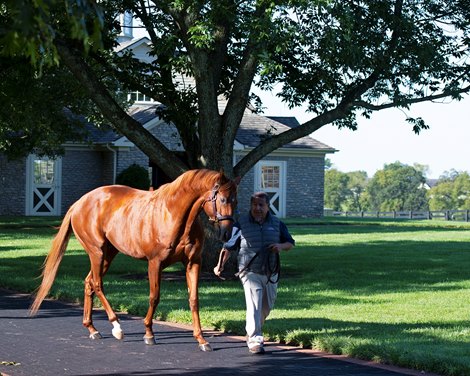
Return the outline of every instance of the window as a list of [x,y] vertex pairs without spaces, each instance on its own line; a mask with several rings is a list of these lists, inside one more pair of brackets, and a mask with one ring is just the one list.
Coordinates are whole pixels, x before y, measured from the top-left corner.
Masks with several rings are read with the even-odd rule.
[[54,180],[54,160],[38,159],[34,159],[34,184],[39,185],[45,184],[49,185],[53,184]]
[[121,29],[121,35],[128,36],[126,37],[131,37],[133,36],[133,32],[132,28],[133,24],[133,15],[131,12],[125,11],[123,15],[122,13],[120,17]]
[[261,166],[261,187],[262,189],[273,188],[280,188],[280,167],[278,166],[264,165],[266,166]]
[[130,92],[128,95],[128,100],[134,102],[142,102],[153,103],[154,101],[153,99],[137,91],[133,92]]

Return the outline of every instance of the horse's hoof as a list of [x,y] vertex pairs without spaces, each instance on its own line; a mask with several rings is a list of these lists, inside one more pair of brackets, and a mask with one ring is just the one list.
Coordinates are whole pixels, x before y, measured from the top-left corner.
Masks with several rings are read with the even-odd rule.
[[95,340],[102,339],[102,338],[101,334],[97,331],[98,332],[91,333],[89,336],[90,339]]
[[143,340],[144,338],[144,343],[147,345],[156,345],[156,342],[154,337],[145,337],[144,335]]
[[199,349],[204,352],[208,352],[212,351],[212,349],[209,343],[204,343],[206,344],[199,344]]
[[124,335],[122,330],[120,329],[114,329],[113,327],[112,332],[112,334],[116,339],[121,340],[124,338]]

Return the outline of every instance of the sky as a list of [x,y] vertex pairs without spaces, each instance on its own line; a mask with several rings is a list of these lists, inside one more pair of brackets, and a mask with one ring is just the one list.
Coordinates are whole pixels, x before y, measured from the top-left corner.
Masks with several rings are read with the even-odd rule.
[[[398,109],[390,109],[374,112],[369,120],[358,116],[358,129],[354,131],[347,129],[340,130],[332,125],[326,125],[311,135],[315,139],[336,149],[336,153],[327,155],[335,168],[343,172],[348,172],[360,170],[367,172],[368,176],[372,177],[377,170],[383,169],[384,165],[398,161],[411,166],[415,163],[428,166],[426,173],[426,178],[438,178],[446,171],[454,170],[470,172],[470,96],[466,96],[461,102],[431,103],[422,103],[414,105],[405,113]],[[295,116],[301,123],[310,119],[310,115],[301,108],[289,110],[275,95],[268,93],[262,93],[265,116]],[[413,117],[422,117],[431,128],[427,130],[422,130],[418,136],[412,131],[412,125],[406,122],[406,115]]]

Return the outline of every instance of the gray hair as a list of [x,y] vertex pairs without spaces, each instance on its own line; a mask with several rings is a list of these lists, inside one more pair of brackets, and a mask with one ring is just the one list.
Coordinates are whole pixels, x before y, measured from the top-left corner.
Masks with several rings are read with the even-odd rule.
[[260,199],[264,199],[268,206],[270,205],[270,200],[269,196],[266,192],[262,191],[258,192],[256,192],[251,196],[250,203],[252,203],[255,199],[260,198]]

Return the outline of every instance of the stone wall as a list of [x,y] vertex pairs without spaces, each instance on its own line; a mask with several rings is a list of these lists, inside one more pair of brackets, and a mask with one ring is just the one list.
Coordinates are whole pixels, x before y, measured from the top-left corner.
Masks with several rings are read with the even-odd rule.
[[19,160],[9,161],[4,155],[0,154],[0,215],[25,215],[25,207],[26,167],[26,161],[24,158]]
[[[286,161],[286,217],[320,217],[323,215],[324,197],[324,156],[312,157],[268,157],[262,160]],[[254,169],[252,169],[243,177],[239,187],[238,200],[238,209],[240,213],[248,211],[250,199],[255,190]]]
[[100,186],[113,184],[113,156],[111,151],[77,150],[66,150],[65,154],[62,160],[62,206],[61,211],[63,215],[73,203],[86,193]]

